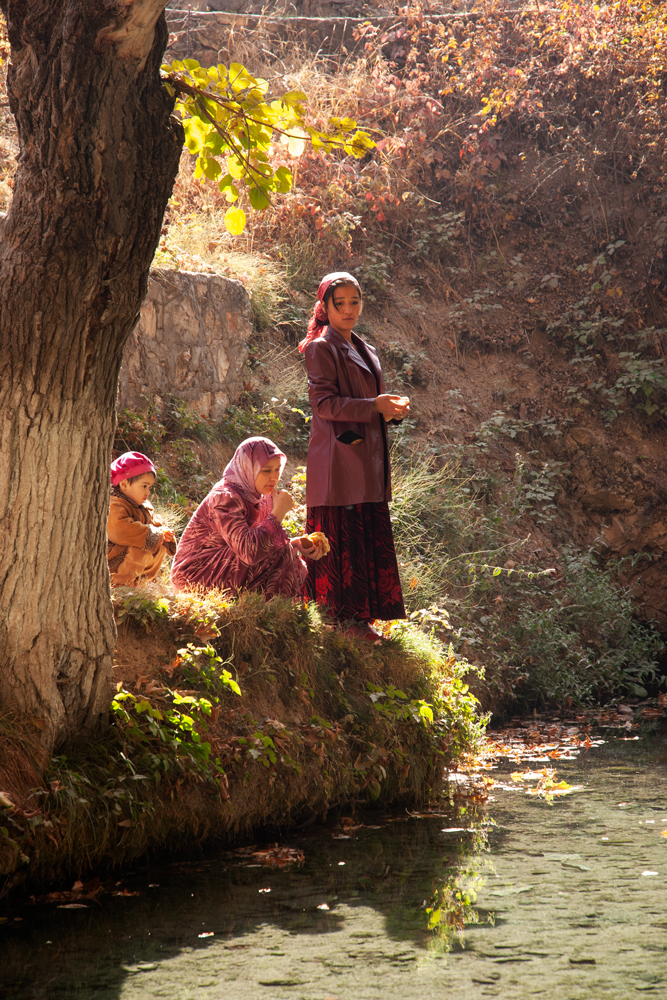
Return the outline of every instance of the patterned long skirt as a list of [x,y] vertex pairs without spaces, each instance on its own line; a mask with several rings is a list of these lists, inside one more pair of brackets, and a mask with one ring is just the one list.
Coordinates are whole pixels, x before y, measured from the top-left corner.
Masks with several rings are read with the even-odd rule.
[[327,607],[330,613],[338,620],[389,620],[405,618],[405,611],[391,525],[388,502],[376,503],[364,503],[351,506],[323,506],[307,508],[306,532],[321,531],[328,537],[331,548],[329,554],[316,562],[306,560],[308,567],[308,577],[304,586],[304,595]]

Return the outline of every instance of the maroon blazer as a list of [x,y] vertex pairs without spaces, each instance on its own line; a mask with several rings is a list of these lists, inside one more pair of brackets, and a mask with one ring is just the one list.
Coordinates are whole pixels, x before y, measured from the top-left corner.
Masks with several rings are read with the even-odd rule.
[[[309,397],[313,412],[307,462],[306,501],[308,507],[350,505],[365,502],[381,502],[391,500],[391,487],[387,435],[384,419],[374,408],[374,399],[385,391],[381,367],[375,350],[353,333],[351,344],[329,325],[324,336],[313,341],[306,347],[305,358],[308,374]],[[358,443],[344,443],[356,439],[363,439]]]

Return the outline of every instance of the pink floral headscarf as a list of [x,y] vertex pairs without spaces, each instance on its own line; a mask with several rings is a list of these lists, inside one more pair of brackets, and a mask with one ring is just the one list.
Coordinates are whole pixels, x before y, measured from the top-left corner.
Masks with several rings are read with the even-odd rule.
[[317,302],[310,320],[308,324],[306,337],[299,343],[298,348],[302,354],[310,342],[320,337],[329,323],[324,301],[324,297],[328,289],[334,284],[352,284],[360,291],[360,287],[356,278],[348,272],[336,272],[326,275],[321,282],[317,294]]
[[286,462],[286,457],[271,440],[263,437],[252,437],[242,442],[237,448],[232,458],[224,470],[222,480],[224,485],[232,484],[237,486],[243,498],[255,505],[260,504],[261,496],[256,490],[255,483],[257,476],[269,459],[276,457],[281,459],[280,471],[281,476]]

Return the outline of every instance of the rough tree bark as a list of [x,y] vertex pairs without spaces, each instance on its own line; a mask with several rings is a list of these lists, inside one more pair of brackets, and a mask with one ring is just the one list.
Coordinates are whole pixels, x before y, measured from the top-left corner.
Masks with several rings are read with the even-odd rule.
[[159,80],[159,65],[168,37],[162,13],[166,0],[0,0],[7,21],[11,50],[8,84],[10,106],[19,127],[20,153],[12,204],[0,230],[0,709],[15,711],[42,729],[47,746],[57,745],[83,730],[93,730],[108,708],[115,634],[106,561],[106,521],[109,494],[108,471],[115,424],[115,399],[123,346],[138,316],[165,208],[176,175],[183,136],[180,124],[171,115],[173,104]]

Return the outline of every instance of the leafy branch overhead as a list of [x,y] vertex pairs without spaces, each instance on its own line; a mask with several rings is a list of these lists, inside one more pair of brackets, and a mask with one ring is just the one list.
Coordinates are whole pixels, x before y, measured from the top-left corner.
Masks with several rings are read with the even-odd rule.
[[239,63],[204,68],[195,60],[187,59],[163,65],[166,87],[177,97],[176,108],[183,121],[188,151],[197,158],[195,177],[215,181],[231,206],[225,214],[225,224],[230,234],[237,235],[245,228],[246,214],[237,204],[244,188],[253,209],[263,211],[270,206],[272,193],[288,193],[292,186],[292,173],[286,165],[273,167],[271,162],[277,138],[291,156],[300,156],[308,141],[313,149],[325,152],[336,150],[360,158],[376,145],[367,133],[359,129],[354,119],[331,117],[324,128],[318,128],[306,118],[306,95],[299,91],[290,91],[273,100],[267,99],[268,81],[254,77]]

